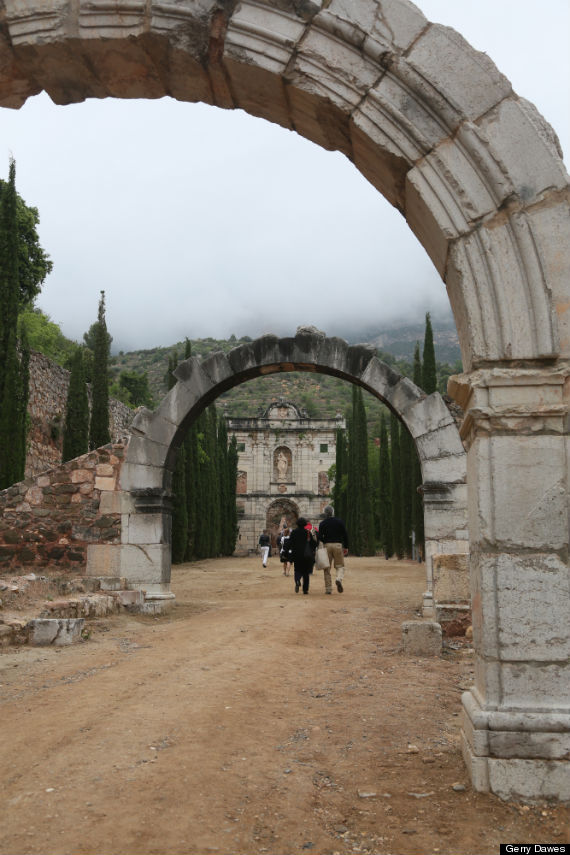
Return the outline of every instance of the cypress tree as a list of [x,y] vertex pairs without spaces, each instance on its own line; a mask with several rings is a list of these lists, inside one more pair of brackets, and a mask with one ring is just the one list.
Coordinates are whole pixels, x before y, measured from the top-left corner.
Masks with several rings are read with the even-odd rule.
[[11,159],[9,170],[9,180],[3,187],[0,203],[0,355],[0,392],[4,391],[5,384],[3,376],[5,371],[9,348],[14,346],[17,327],[19,282],[18,243],[17,210],[17,196],[15,184],[15,162]]
[[21,383],[20,364],[15,333],[13,332],[9,338],[7,344],[3,375],[4,387],[0,412],[0,489],[4,489],[21,480],[24,474],[22,470],[22,434],[23,428],[21,422]]
[[437,390],[437,379],[435,353],[430,314],[426,313],[425,331],[423,353],[422,388],[429,395]]
[[348,458],[347,441],[345,430],[341,428],[337,428],[336,433],[335,483],[333,490],[333,502],[336,516],[346,521],[347,519],[347,507],[346,494]]
[[215,406],[211,405],[206,412],[207,436],[207,454],[209,459],[208,468],[207,511],[206,521],[209,532],[209,540],[208,557],[216,557],[220,550],[220,532],[221,522],[220,505],[219,474],[217,454],[217,414]]
[[401,468],[400,453],[399,422],[395,415],[391,413],[390,428],[391,477],[391,496],[392,528],[393,546],[394,552],[399,559],[403,557],[402,528],[401,522],[402,518]]
[[199,458],[197,488],[197,505],[199,512],[196,534],[196,557],[200,559],[210,557],[214,554],[215,542],[214,528],[216,524],[214,517],[214,495],[217,489],[217,485],[212,476],[214,469],[213,457],[215,453],[215,440],[211,433],[212,419],[209,411],[204,411],[200,416],[197,423],[198,433],[198,452]]
[[361,520],[362,530],[362,555],[375,555],[374,518],[374,512],[373,499],[370,476],[368,430],[362,390],[358,387],[358,403],[359,417],[358,421],[361,462],[361,471],[360,469],[362,500],[362,516]]
[[[192,560],[195,556],[195,545],[198,510],[197,505],[197,480],[199,476],[198,461],[198,438],[196,421],[189,428],[184,441],[185,451],[185,479],[187,518],[188,533],[185,556],[186,561]],[[184,356],[185,360],[191,358],[191,341],[186,337]]]
[[183,562],[186,554],[188,535],[188,520],[186,504],[186,488],[185,475],[186,465],[184,444],[182,444],[178,451],[172,482],[173,501],[172,522],[172,563],[177,564]]
[[89,412],[87,388],[85,380],[83,362],[83,352],[81,348],[77,347],[73,356],[67,397],[63,444],[62,463],[88,452],[89,426]]
[[15,162],[11,159],[8,182],[3,186],[0,204],[0,490],[24,478],[26,445],[26,414],[28,394],[28,371],[29,351],[24,341],[21,356],[18,349],[17,330],[19,290],[19,271],[18,254],[19,240],[17,216],[17,196],[15,184]]
[[186,474],[185,481],[187,506],[188,534],[185,558],[189,561],[196,557],[196,542],[198,483],[199,472],[198,455],[198,436],[196,422],[190,428],[184,442],[186,454]]
[[351,544],[351,552],[356,555],[360,554],[361,545],[359,536],[360,529],[357,523],[360,513],[360,495],[355,489],[358,478],[358,470],[356,432],[355,418],[357,387],[353,385],[351,390],[352,396],[352,407],[347,419],[347,475],[346,479],[347,509],[347,516],[346,520]]
[[90,430],[90,446],[93,450],[107,444],[111,441],[109,427],[109,405],[108,376],[109,344],[105,316],[105,292],[101,291],[95,334],[93,364],[92,391],[92,406]]
[[[412,527],[415,533],[416,547],[423,552],[424,530],[424,520],[422,495],[418,488],[422,486],[422,477],[420,461],[417,452],[416,448],[413,460],[412,483]],[[419,342],[416,342],[414,354],[414,360],[413,381],[420,389],[422,385],[422,366],[421,362]]]
[[368,443],[366,417],[363,402],[362,391],[359,387],[353,386],[353,404],[349,432],[349,462],[347,491],[349,499],[348,514],[348,527],[352,551],[358,555],[374,555],[374,529],[368,459]]
[[227,555],[233,554],[235,547],[238,534],[238,527],[236,495],[238,464],[238,459],[237,442],[235,434],[233,434],[229,445],[227,458],[228,478],[228,517],[226,526],[227,530]]
[[217,430],[217,440],[216,451],[218,478],[219,515],[220,521],[219,526],[218,553],[222,555],[228,555],[228,533],[229,495],[228,449],[227,429],[225,419],[223,416],[218,419]]
[[[187,555],[188,543],[188,519],[186,485],[187,481],[186,474],[187,467],[184,440],[178,450],[172,478],[172,562],[176,564],[184,561]],[[169,356],[168,371],[166,377],[167,385],[169,392],[177,382],[173,374],[178,362],[178,354],[175,352]]]
[[393,553],[392,520],[391,513],[391,489],[390,466],[390,456],[385,414],[382,412],[380,428],[379,480],[379,501],[380,535],[385,557],[389,558]]
[[27,411],[29,396],[29,376],[30,350],[26,325],[22,325],[19,345],[20,351],[20,378],[19,401],[19,413],[18,424],[20,433],[19,450],[19,470],[18,481],[25,477],[25,472],[27,452],[28,415]]
[[401,493],[402,497],[401,508],[401,522],[402,542],[403,550],[405,555],[411,556],[412,503],[413,479],[413,461],[416,456],[413,439],[405,426],[401,422],[400,427],[400,451],[401,473]]

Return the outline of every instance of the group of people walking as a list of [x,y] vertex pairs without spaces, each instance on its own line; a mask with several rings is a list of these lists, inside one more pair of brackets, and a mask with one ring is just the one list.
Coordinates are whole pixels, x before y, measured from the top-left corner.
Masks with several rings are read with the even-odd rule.
[[[343,521],[335,516],[332,506],[328,505],[324,510],[325,517],[316,529],[305,517],[299,517],[295,529],[284,528],[278,539],[278,546],[284,575],[289,576],[291,564],[294,569],[295,592],[298,593],[301,587],[304,595],[309,594],[310,577],[313,571],[319,549],[319,564],[324,571],[325,594],[332,594],[332,582],[331,569],[334,565],[336,590],[340,593],[344,592],[343,583],[345,570],[344,559],[348,553],[348,535]],[[259,539],[259,544],[263,566],[266,567],[271,545],[269,532],[265,529]]]

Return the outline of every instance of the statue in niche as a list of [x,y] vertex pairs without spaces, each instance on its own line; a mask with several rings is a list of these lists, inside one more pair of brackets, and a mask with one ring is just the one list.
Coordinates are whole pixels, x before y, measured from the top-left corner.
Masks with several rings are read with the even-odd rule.
[[286,456],[281,450],[277,456],[276,463],[279,481],[285,481],[287,477],[288,467],[288,461]]

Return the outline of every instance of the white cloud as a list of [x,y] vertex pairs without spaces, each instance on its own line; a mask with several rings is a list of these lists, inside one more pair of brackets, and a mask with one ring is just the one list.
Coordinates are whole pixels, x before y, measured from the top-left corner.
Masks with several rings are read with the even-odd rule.
[[[107,320],[117,350],[168,344],[183,337],[240,335],[266,332],[291,333],[299,323],[312,323],[333,333],[352,326],[387,322],[398,316],[446,310],[446,292],[429,259],[403,220],[341,154],[326,152],[286,130],[240,113],[164,100],[145,102],[94,101],[62,108],[39,95],[17,112],[1,110],[0,164],[7,164],[10,151],[17,158],[18,188],[26,200],[40,209],[42,242],[54,259],[54,268],[38,303],[77,340],[95,319],[100,289],[107,292]],[[568,145],[568,54],[565,43],[570,16],[567,0],[547,0],[538,16],[534,0],[480,0],[476,3],[459,3],[455,0],[424,0],[419,4],[430,19],[444,21],[460,31],[477,48],[488,52],[522,95],[534,101]]]

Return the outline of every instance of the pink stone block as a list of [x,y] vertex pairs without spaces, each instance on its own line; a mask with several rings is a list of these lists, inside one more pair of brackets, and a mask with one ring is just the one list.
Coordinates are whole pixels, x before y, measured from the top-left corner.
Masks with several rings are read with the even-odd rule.
[[71,471],[71,483],[78,483],[93,480],[93,473],[86,469],[79,469]]
[[107,477],[96,477],[95,482],[95,489],[106,491],[115,491],[115,478]]
[[109,477],[114,475],[114,467],[108,463],[99,464],[95,467],[97,476]]
[[41,488],[37,486],[32,486],[27,492],[25,498],[31,505],[38,505],[42,503],[43,499],[43,492]]

